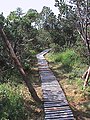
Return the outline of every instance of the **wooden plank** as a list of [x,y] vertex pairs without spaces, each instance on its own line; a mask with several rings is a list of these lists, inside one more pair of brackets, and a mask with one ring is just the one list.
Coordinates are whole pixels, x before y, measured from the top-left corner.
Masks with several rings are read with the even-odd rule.
[[55,114],[58,113],[56,114],[62,113],[66,113],[66,114],[70,112],[72,113],[73,112],[69,109],[67,110],[59,110],[51,111],[53,110],[49,111],[46,111],[45,114]]
[[62,113],[56,114],[49,114],[47,115],[46,113],[45,117],[49,118],[53,118],[57,117],[62,118],[68,118],[73,117],[72,111],[71,113],[67,114],[69,113],[64,113],[60,114]]
[[59,116],[53,116],[55,117],[49,116],[50,117],[45,116],[45,120],[74,120],[74,117],[73,116],[65,117],[66,118]]
[[65,112],[66,111],[67,113],[67,110],[71,110],[69,106],[62,106],[58,107],[56,109],[56,107],[53,109],[49,108],[45,108],[45,112],[51,112],[62,111],[60,112],[64,111]]

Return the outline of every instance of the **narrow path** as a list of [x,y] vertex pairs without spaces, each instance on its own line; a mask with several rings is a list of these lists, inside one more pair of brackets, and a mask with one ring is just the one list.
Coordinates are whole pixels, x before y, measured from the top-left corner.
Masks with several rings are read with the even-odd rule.
[[46,49],[48,50],[45,50],[39,54],[37,55],[38,63],[39,71],[42,83],[42,87],[44,100],[44,106],[45,116],[45,120],[74,120],[74,118],[71,110],[65,97],[64,93],[57,80],[56,79],[56,78],[51,70],[49,69],[48,64],[44,57],[45,54],[50,51],[50,49]]

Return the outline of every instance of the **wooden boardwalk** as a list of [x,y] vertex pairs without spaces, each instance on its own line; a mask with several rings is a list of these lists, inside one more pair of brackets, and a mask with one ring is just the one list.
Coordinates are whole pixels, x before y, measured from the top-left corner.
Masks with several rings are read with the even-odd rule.
[[74,118],[71,110],[65,97],[64,93],[57,80],[56,79],[56,78],[51,70],[49,69],[48,64],[44,57],[44,55],[48,52],[49,52],[50,49],[46,49],[48,50],[45,50],[39,54],[37,55],[38,63],[39,71],[42,83],[42,87],[44,100],[44,106],[45,116],[45,120],[74,120]]

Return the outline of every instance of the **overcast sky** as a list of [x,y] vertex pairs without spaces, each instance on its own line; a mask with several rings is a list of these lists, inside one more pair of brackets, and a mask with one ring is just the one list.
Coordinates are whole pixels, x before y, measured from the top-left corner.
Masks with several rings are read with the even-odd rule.
[[3,12],[5,17],[8,15],[9,15],[10,11],[12,11],[16,10],[17,7],[21,7],[24,13],[25,12],[29,9],[31,9],[29,8],[35,9],[39,12],[41,12],[41,11],[44,5],[45,6],[50,7],[55,14],[57,15],[58,13],[58,8],[55,8],[54,3],[55,5],[55,0],[0,0],[0,13]]

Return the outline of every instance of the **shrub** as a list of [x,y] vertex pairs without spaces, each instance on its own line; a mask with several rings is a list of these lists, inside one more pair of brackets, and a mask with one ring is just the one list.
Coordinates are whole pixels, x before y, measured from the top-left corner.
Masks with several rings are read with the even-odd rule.
[[71,66],[75,64],[78,60],[79,59],[78,56],[74,51],[75,50],[71,50],[67,49],[69,50],[64,51],[66,52],[58,53],[55,60],[56,62],[60,62],[65,66]]
[[61,54],[61,61],[63,65],[71,66],[75,64],[77,62],[78,58],[77,54],[72,50],[68,50],[64,52]]
[[0,85],[0,120],[21,120],[25,119],[26,115],[25,117],[25,113],[24,102],[22,96],[20,94],[18,89],[17,88],[17,87],[9,85],[10,84],[4,84]]
[[57,53],[55,56],[55,62],[62,62],[62,53]]
[[62,49],[60,46],[60,45],[53,43],[52,43],[48,46],[50,46],[51,49],[52,47],[52,51],[55,52],[61,51]]

